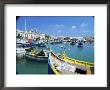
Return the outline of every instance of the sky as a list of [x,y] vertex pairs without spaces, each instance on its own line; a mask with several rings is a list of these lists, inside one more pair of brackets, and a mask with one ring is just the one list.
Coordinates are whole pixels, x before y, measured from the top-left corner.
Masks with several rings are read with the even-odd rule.
[[16,29],[18,29],[24,31],[25,31],[25,20],[26,22],[26,29],[27,31],[32,29],[36,29],[39,32],[43,34],[48,34],[54,36],[69,36],[74,37],[89,36],[94,36],[94,16],[21,16],[17,19],[16,24]]

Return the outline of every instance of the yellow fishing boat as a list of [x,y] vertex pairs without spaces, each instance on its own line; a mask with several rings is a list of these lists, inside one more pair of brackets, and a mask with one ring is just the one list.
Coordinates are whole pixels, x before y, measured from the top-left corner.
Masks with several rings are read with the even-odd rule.
[[54,73],[58,75],[59,73],[59,75],[62,74],[94,74],[94,63],[87,62],[74,59],[70,58],[63,54],[62,56],[61,54],[61,58],[56,55],[52,52],[50,53],[49,54],[49,63],[50,67]]
[[38,52],[36,50],[32,50],[29,52],[25,53],[25,57],[27,60],[36,61],[43,61],[44,63],[44,61],[48,62],[48,57],[47,53],[43,50],[42,50]]

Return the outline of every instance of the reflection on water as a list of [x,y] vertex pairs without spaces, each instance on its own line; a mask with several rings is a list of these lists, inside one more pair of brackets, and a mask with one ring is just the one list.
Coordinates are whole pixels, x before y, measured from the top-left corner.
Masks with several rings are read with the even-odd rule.
[[23,62],[17,62],[17,67],[16,65],[17,69],[16,67],[17,71],[17,74],[48,74],[48,63],[44,62],[37,62],[29,61],[25,61]]

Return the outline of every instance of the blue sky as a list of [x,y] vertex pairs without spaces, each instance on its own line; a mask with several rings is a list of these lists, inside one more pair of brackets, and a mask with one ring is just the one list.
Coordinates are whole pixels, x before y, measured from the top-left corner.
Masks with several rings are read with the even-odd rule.
[[74,36],[72,37],[76,36],[74,37],[81,36],[94,36],[94,17],[92,16],[20,16],[17,21],[16,24],[16,28],[21,30],[25,30],[25,19],[26,21],[26,29],[29,30],[34,28],[37,29],[38,32],[48,34],[54,36]]

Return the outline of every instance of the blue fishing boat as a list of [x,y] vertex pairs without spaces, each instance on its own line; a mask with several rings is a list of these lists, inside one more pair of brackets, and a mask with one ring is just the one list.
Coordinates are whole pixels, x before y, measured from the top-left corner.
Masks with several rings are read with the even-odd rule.
[[77,46],[79,47],[83,47],[83,43],[81,42],[79,42]]

